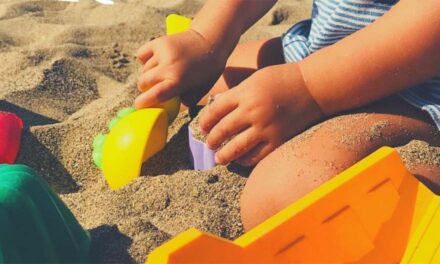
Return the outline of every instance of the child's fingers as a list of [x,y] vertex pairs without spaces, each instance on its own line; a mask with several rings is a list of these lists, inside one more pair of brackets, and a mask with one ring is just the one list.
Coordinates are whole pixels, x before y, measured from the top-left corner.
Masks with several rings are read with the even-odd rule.
[[163,80],[159,73],[158,69],[157,68],[142,74],[138,81],[138,90],[142,92],[144,92],[148,90],[155,85],[159,83]]
[[240,111],[237,109],[228,114],[217,123],[211,130],[207,138],[207,144],[210,149],[215,149],[219,148],[222,143],[228,139],[241,132],[248,128],[250,126],[248,122],[245,122]]
[[269,142],[265,141],[266,142],[261,142],[251,150],[247,153],[238,159],[238,163],[239,163],[246,166],[251,166],[255,165],[261,160],[274,150],[274,147]]
[[152,87],[147,91],[138,96],[135,101],[135,107],[139,109],[139,108],[150,107],[156,105],[165,101],[177,95],[177,92],[173,88],[175,87],[175,83],[169,80],[163,80]]
[[151,42],[148,42],[142,46],[138,49],[137,53],[137,57],[139,61],[143,64],[145,64],[147,60],[148,60],[152,57],[154,53],[151,44]]
[[145,73],[158,65],[158,61],[156,60],[154,56],[150,58],[145,64],[143,68],[143,73]]
[[225,165],[232,161],[237,159],[248,152],[253,148],[260,142],[260,138],[255,130],[252,127],[239,134],[217,152],[215,156],[215,160],[217,164]]
[[219,95],[212,104],[208,106],[206,111],[202,115],[200,118],[200,128],[205,134],[209,133],[212,128],[225,116],[232,111],[238,107],[238,104],[236,100],[231,94],[232,90],[223,93],[220,97]]

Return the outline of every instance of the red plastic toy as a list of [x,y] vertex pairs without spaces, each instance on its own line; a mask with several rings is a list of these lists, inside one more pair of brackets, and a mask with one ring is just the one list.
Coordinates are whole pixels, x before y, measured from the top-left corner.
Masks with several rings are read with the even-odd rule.
[[16,115],[12,113],[0,111],[0,163],[6,163],[11,164],[15,162],[19,149],[21,138],[21,132],[23,127],[23,123],[21,119]]

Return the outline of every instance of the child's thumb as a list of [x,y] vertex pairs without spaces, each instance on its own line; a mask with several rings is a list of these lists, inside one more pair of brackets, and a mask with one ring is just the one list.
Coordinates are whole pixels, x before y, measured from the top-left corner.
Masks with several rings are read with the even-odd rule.
[[177,93],[177,89],[174,89],[175,87],[174,83],[168,80],[163,81],[158,83],[140,95],[135,99],[135,107],[139,109],[140,108],[152,107],[153,106],[161,103],[173,97],[178,95]]

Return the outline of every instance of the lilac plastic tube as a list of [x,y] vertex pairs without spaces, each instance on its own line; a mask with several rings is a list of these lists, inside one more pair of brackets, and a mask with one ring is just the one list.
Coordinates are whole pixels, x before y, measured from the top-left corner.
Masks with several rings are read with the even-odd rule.
[[206,170],[211,168],[215,166],[216,165],[214,157],[216,153],[212,150],[208,148],[206,144],[194,138],[193,133],[193,132],[189,126],[188,128],[189,144],[192,160],[193,166],[195,170]]

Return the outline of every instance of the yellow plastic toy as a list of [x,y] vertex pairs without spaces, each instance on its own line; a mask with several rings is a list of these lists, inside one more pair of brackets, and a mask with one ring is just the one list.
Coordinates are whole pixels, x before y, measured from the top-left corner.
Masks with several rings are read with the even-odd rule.
[[[142,163],[162,149],[166,143],[168,129],[168,125],[175,119],[179,112],[180,104],[180,97],[175,97],[154,108],[149,108],[138,110],[131,108],[126,108],[119,111],[117,117],[110,122],[108,135],[98,135],[95,139],[93,145],[93,159],[96,165],[101,168],[106,179],[111,189],[117,189],[123,187],[134,179],[139,177]],[[172,34],[186,30],[190,26],[191,20],[184,17],[172,14],[168,16],[166,20],[167,28],[167,34]]]
[[116,189],[121,188],[140,175],[142,163],[146,160],[159,151],[165,146],[167,137],[168,121],[166,112],[160,108],[148,108],[133,112],[122,119],[113,127],[107,137],[103,146],[102,167],[104,175],[111,189]]
[[189,28],[192,21],[191,19],[186,17],[174,14],[171,14],[167,16],[166,21],[166,25],[167,35],[171,35],[177,33],[185,31]]
[[440,263],[440,197],[434,194],[407,171],[396,151],[388,147],[383,147],[298,201],[294,203],[237,239],[233,242],[193,229],[188,230],[153,251],[147,259],[147,263],[315,263]]

